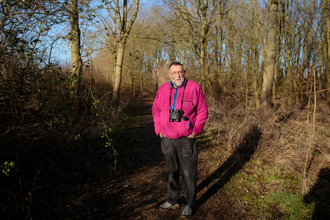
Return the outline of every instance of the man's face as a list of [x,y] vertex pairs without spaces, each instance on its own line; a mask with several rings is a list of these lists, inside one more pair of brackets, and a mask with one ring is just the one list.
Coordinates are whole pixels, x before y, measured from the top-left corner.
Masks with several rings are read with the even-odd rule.
[[168,74],[175,88],[181,85],[185,78],[185,71],[181,65],[172,65]]

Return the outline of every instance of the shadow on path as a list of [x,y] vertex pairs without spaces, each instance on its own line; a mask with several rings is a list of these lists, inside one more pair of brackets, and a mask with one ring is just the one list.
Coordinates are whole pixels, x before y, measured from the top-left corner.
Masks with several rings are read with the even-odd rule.
[[329,219],[330,217],[330,169],[328,168],[322,168],[319,173],[317,182],[315,184],[310,190],[304,197],[304,202],[308,204],[315,202],[314,206],[315,206],[312,219],[315,220],[320,219]]
[[244,138],[241,144],[237,146],[235,152],[217,169],[208,177],[198,185],[197,190],[197,194],[214,181],[218,181],[214,185],[207,190],[196,202],[194,206],[195,213],[200,207],[202,205],[219,191],[235,174],[239,172],[250,159],[255,152],[259,143],[262,134],[257,126],[253,126],[248,134]]

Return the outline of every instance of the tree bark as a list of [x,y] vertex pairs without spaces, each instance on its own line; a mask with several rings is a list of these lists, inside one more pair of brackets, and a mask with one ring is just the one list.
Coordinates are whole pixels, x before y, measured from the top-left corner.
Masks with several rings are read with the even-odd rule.
[[327,81],[327,83],[326,88],[328,89],[326,93],[327,101],[327,102],[330,106],[330,30],[329,32],[330,25],[330,21],[329,17],[327,17],[326,22],[326,29],[325,38],[327,47],[326,48],[326,65],[325,70]]
[[258,26],[259,26],[257,21],[256,23],[256,18],[258,14],[256,16],[257,10],[255,4],[256,4],[255,0],[250,0],[249,3],[249,9],[251,22],[250,23],[250,37],[252,42],[250,44],[250,51],[251,49],[250,56],[250,66],[251,67],[247,69],[250,69],[252,73],[252,90],[255,102],[256,109],[260,109],[260,87],[258,86],[259,70],[258,72],[259,62],[259,48],[258,50],[259,41],[262,41],[258,37],[257,31],[258,33],[260,29]]
[[124,54],[126,43],[132,26],[136,19],[139,7],[139,4],[140,0],[136,0],[131,4],[135,3],[135,7],[131,20],[127,22],[129,10],[128,12],[128,2],[127,0],[123,0],[122,3],[123,4],[122,9],[122,17],[120,14],[119,5],[119,1],[117,0],[116,3],[116,15],[118,19],[119,25],[119,35],[118,46],[116,52],[116,61],[114,69],[115,80],[114,84],[112,101],[115,103],[118,103],[120,98],[120,89],[122,78],[122,70],[123,66]]
[[122,77],[122,68],[124,56],[125,45],[121,42],[120,41],[117,47],[116,58],[115,71],[114,69],[115,79],[113,91],[113,100],[114,102],[118,102],[119,101],[120,93],[120,89]]
[[79,103],[80,90],[80,86],[82,70],[82,62],[80,50],[80,44],[81,46],[80,39],[79,17],[78,4],[78,0],[70,0],[70,22],[71,28],[70,39],[71,49],[72,71],[72,76],[73,76],[71,85],[72,93],[75,104],[75,110],[79,110],[80,101]]
[[277,19],[277,15],[278,1],[276,0],[271,0],[270,5],[269,27],[268,39],[266,53],[266,62],[265,71],[263,75],[262,97],[262,105],[263,109],[271,108],[272,102],[272,89],[274,74],[275,65],[276,51],[276,46],[277,28],[278,24]]

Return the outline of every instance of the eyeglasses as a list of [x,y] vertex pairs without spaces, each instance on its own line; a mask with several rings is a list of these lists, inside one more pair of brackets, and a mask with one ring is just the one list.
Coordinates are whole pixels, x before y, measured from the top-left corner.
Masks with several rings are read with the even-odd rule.
[[172,75],[170,76],[174,76],[178,74],[181,75],[179,76],[183,75],[184,71],[176,71],[169,73]]

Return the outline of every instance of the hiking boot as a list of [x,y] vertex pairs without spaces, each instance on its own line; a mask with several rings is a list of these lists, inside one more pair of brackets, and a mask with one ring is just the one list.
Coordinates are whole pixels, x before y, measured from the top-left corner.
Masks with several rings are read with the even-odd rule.
[[179,204],[177,203],[173,205],[167,201],[165,202],[161,205],[159,206],[159,210],[163,211],[167,211],[168,210],[179,206]]
[[189,205],[185,205],[181,214],[181,217],[184,218],[190,218],[192,215],[192,210],[190,206]]

